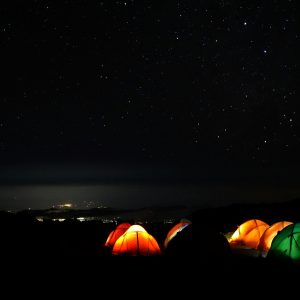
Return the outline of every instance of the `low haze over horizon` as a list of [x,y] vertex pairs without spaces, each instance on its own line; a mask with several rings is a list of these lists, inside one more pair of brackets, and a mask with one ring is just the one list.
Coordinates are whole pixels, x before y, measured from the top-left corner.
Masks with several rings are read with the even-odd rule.
[[83,164],[79,165],[43,165],[18,166],[2,168],[0,174],[1,181],[0,190],[0,209],[13,210],[20,210],[28,208],[37,209],[46,209],[58,204],[67,203],[73,203],[76,207],[86,208],[85,203],[92,203],[92,207],[105,206],[116,208],[139,208],[149,206],[164,206],[183,205],[195,207],[220,206],[235,203],[269,203],[293,200],[300,197],[300,191],[298,178],[295,174],[292,181],[285,173],[292,170],[262,170],[258,174],[257,169],[228,169],[218,173],[216,169],[174,168],[165,168],[150,166],[137,167],[127,166],[119,167],[99,166]]
[[[284,189],[275,186],[224,186],[220,185],[212,186],[193,186],[187,185],[177,186],[163,185],[127,184],[83,185],[79,184],[73,185],[40,185],[24,185],[0,186],[0,197],[1,205],[0,210],[9,210],[18,211],[26,209],[47,209],[57,205],[71,202],[75,209],[86,209],[98,207],[109,207],[119,209],[137,209],[146,207],[159,206],[163,207],[182,206],[198,208],[226,206],[231,204],[262,203],[275,203],[293,200],[300,198],[300,187],[289,187]],[[92,203],[87,206],[86,203]]]

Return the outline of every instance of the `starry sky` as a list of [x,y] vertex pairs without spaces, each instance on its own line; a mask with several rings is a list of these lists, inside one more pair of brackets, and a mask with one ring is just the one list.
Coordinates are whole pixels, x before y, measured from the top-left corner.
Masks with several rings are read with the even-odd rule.
[[[38,1],[8,1],[0,4],[1,64],[0,117],[0,179],[6,179],[6,169],[16,170],[9,178],[18,177],[21,169],[34,170],[22,178],[39,178],[31,174],[41,165],[52,181],[59,169],[69,174],[72,167],[76,169],[76,180],[80,180],[80,169],[85,174],[89,166],[105,166],[105,170],[134,170],[134,179],[145,173],[164,174],[166,178],[175,174],[174,170],[183,168],[190,179],[197,177],[202,170],[213,170],[212,174],[230,174],[239,169],[255,178],[263,170],[270,170],[267,176],[281,169],[294,177],[300,164],[300,112],[298,105],[300,82],[299,69],[300,47],[299,0],[276,1],[190,0],[159,1],[135,0],[113,1]],[[95,178],[106,179],[102,173]],[[59,166],[53,171],[53,165]]]

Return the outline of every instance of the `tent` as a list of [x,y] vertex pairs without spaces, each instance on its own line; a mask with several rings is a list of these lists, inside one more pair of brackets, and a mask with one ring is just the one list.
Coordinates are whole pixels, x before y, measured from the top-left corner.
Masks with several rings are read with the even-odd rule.
[[290,259],[294,261],[300,262],[300,223],[294,223],[296,224],[291,224],[287,226],[281,231],[276,235],[272,242],[271,247],[267,255],[268,258],[278,257],[283,258]]
[[292,222],[286,221],[281,221],[273,224],[268,228],[265,231],[261,237],[258,249],[265,252],[269,251],[272,241],[277,234],[277,233],[283,229],[287,226],[291,224],[292,224]]
[[112,248],[114,245],[117,239],[126,232],[127,229],[130,228],[131,224],[127,223],[121,223],[114,229],[116,230],[111,231],[105,243],[105,246],[108,247]]
[[256,219],[252,219],[247,221],[240,225],[236,231],[233,234],[229,240],[230,245],[234,247],[235,246],[241,246],[254,249],[257,249],[258,245],[259,245],[260,239],[266,229],[270,227],[268,224],[260,220]]
[[184,222],[180,222],[174,225],[169,231],[164,242],[164,247],[167,248],[168,244],[174,237],[177,233],[181,231],[189,225],[192,223],[188,221],[182,221]]
[[160,248],[157,242],[153,236],[147,233],[147,232],[142,226],[138,225],[132,225],[123,235],[118,238],[113,247],[112,253],[113,255],[136,256],[147,256],[158,255],[161,253]]
[[222,259],[229,256],[231,252],[229,244],[227,240],[224,235],[219,232],[212,229],[207,225],[192,223],[185,227],[184,230],[179,231],[169,242],[165,250],[165,255],[171,257],[179,257],[187,259],[193,259],[194,262],[198,261],[205,262],[218,259]]

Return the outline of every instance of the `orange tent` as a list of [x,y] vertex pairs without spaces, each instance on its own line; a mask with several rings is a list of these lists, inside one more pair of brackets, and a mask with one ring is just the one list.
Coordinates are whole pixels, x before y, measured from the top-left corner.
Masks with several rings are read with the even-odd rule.
[[261,238],[260,241],[258,248],[258,249],[263,251],[267,251],[270,249],[273,238],[277,235],[277,233],[287,226],[291,224],[292,224],[292,222],[286,221],[282,221],[275,223],[272,225],[267,229],[266,229]]
[[117,239],[126,232],[127,229],[130,228],[131,224],[127,223],[122,223],[118,225],[115,230],[111,231],[105,243],[105,246],[108,247],[113,247]]
[[139,225],[132,225],[123,235],[118,238],[113,247],[112,254],[115,255],[138,256],[149,256],[161,254],[159,246],[157,242],[153,236],[147,233],[143,227]]
[[185,222],[180,222],[173,226],[169,231],[164,242],[164,247],[167,248],[168,244],[174,237],[177,233],[181,231],[186,227],[192,223],[188,221],[183,221]]
[[260,241],[261,236],[262,236],[266,229],[270,227],[268,224],[260,220],[256,219],[252,219],[247,221],[240,225],[236,231],[233,234],[229,240],[230,245],[233,246],[242,246],[250,248],[257,249],[258,246]]

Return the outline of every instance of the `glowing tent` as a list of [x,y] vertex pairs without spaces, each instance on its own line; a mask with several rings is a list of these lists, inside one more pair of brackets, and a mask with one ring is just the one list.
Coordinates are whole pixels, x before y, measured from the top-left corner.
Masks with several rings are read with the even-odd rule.
[[146,231],[142,226],[138,225],[132,225],[123,235],[118,238],[113,247],[112,253],[113,255],[138,256],[146,256],[159,255],[161,252],[158,244],[154,237],[146,232]]
[[105,243],[105,246],[108,247],[113,247],[116,241],[121,235],[125,233],[128,228],[130,228],[131,224],[127,223],[122,223],[118,225],[115,230],[111,231]]
[[281,231],[276,235],[272,242],[271,247],[266,257],[274,257],[290,259],[297,262],[300,262],[300,223],[296,223],[287,226]]
[[285,221],[281,221],[276,223],[275,223],[265,230],[265,231],[261,237],[260,242],[258,248],[259,250],[267,252],[270,249],[272,241],[277,234],[277,233],[283,229],[287,226],[293,223],[291,222]]
[[167,248],[168,244],[174,237],[177,233],[181,231],[189,225],[192,223],[188,221],[182,221],[184,222],[180,222],[173,226],[169,231],[164,242],[164,247]]
[[261,237],[265,231],[269,226],[268,224],[260,220],[256,219],[252,219],[245,222],[238,227],[238,228],[233,234],[229,240],[230,245],[233,246],[241,246],[254,249],[257,249]]

